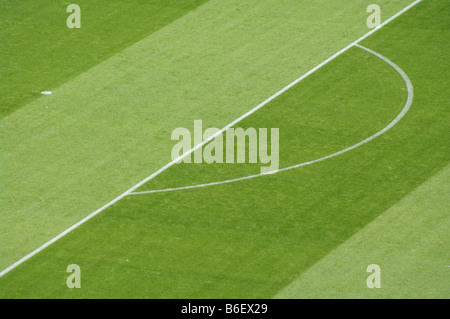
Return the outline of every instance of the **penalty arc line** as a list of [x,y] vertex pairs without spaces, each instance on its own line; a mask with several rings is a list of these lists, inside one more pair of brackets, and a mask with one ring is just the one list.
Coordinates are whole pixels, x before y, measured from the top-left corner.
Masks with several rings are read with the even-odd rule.
[[98,209],[84,218],[41,246],[17,261],[0,272],[0,277],[2,277],[52,244],[97,215],[123,198],[132,193],[141,186],[161,173],[198,149],[222,133],[250,115],[307,77],[321,68],[347,51],[355,45],[362,41],[392,21],[422,1],[423,0],[417,0],[412,3],[375,28],[336,53],[297,79],[255,107],[232,122],[202,142],[164,166],[123,193],[108,203]]
[[371,141],[389,130],[400,121],[409,110],[413,102],[414,94],[413,86],[408,76],[400,67],[390,60],[378,53],[372,50],[358,44],[355,44],[354,46],[366,51],[379,58],[384,61],[396,70],[402,76],[407,88],[407,101],[399,114],[385,127],[376,133],[365,139],[353,145],[331,154],[311,161],[305,162],[287,167],[271,172],[252,175],[226,180],[215,182],[194,185],[172,188],[135,192],[130,193],[129,195],[138,195],[174,191],[192,189],[223,184],[231,183],[263,176],[270,175],[289,170],[317,163],[342,154],[361,146]]

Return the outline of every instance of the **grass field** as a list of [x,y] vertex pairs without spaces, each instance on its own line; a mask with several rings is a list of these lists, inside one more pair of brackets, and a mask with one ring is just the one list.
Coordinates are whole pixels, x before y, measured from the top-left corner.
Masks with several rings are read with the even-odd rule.
[[[435,0],[350,0],[342,1],[250,0],[122,1],[80,0],[82,28],[69,30],[65,24],[67,1],[23,1],[1,0],[1,137],[0,298],[449,298],[449,158],[449,118],[450,2]],[[280,169],[322,158],[361,142],[389,125],[413,98],[410,110],[391,129],[355,149],[313,164],[245,180],[202,187],[194,186],[259,174],[261,164],[176,164],[150,176],[171,161],[171,132],[180,126],[192,129],[194,120],[203,120],[203,127],[224,127],[303,75],[309,75],[234,126],[245,128],[280,128]],[[383,22],[402,11],[397,17],[359,43],[396,64],[409,78],[413,91],[398,70],[378,56],[351,44],[368,33],[366,7],[373,3],[380,4]],[[382,289],[370,289],[366,287],[367,265],[381,265]],[[80,265],[82,289],[68,289],[66,282],[69,264]],[[42,250],[45,244],[74,225],[78,226]],[[160,192],[151,191],[187,186],[194,188]],[[123,193],[134,186],[139,194]],[[39,94],[48,89],[52,95]]]

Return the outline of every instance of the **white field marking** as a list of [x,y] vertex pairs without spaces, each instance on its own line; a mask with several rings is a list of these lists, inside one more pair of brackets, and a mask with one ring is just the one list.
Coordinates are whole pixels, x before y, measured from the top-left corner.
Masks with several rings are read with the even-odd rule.
[[337,156],[354,149],[376,138],[390,129],[400,121],[408,111],[412,104],[414,94],[413,93],[413,86],[409,78],[402,69],[390,60],[374,51],[371,50],[358,44],[354,45],[376,56],[384,61],[394,68],[402,77],[405,82],[407,89],[408,97],[405,105],[401,111],[394,120],[381,130],[369,137],[351,146],[329,155],[310,161],[279,169],[271,172],[258,174],[227,180],[202,184],[173,188],[136,192],[129,193],[130,195],[134,195],[155,193],[189,189],[210,186],[235,182],[277,173],[320,162],[333,157]]
[[44,95],[49,95],[53,93],[50,91],[42,91],[41,94]]
[[217,132],[204,141],[178,157],[155,172],[120,195],[84,218],[63,232],[58,235],[35,250],[0,272],[0,278],[41,251],[67,234],[115,203],[131,193],[138,188],[164,171],[213,139],[217,136],[253,113],[289,89],[293,86],[321,68],[348,50],[352,47],[368,37],[422,1],[423,0],[417,0],[412,3],[387,20],[361,37],[333,55],[303,75],[273,95]]

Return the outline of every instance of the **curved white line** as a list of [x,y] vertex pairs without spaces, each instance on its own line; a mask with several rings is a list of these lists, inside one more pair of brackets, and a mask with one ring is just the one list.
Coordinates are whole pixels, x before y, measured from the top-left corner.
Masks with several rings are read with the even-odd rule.
[[135,195],[182,190],[204,187],[235,182],[250,179],[293,169],[317,163],[336,156],[340,155],[356,148],[371,141],[389,130],[399,122],[409,110],[412,104],[414,95],[413,86],[409,78],[401,68],[393,62],[380,54],[372,50],[358,44],[353,45],[374,55],[387,63],[397,71],[403,78],[406,84],[408,95],[406,103],[401,111],[394,120],[381,130],[369,137],[351,146],[326,156],[310,161],[283,168],[269,173],[251,175],[243,177],[221,181],[180,187],[146,191],[128,193],[130,195]]

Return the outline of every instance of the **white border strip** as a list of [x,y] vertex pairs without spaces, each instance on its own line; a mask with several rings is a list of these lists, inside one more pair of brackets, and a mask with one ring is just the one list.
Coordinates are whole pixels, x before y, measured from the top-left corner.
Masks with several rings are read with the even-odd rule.
[[384,22],[344,48],[333,55],[303,75],[273,95],[246,113],[229,124],[219,131],[190,150],[181,155],[126,191],[108,203],[87,216],[63,232],[58,235],[35,250],[0,272],[0,277],[1,277],[43,250],[67,234],[123,198],[179,161],[207,143],[225,131],[253,113],[295,85],[339,56],[389,23],[422,1],[423,0],[417,0],[412,3]]
[[414,93],[413,86],[409,78],[403,70],[390,60],[376,52],[358,44],[355,44],[355,46],[368,52],[383,60],[396,70],[402,76],[407,88],[407,100],[404,107],[394,120],[393,120],[385,127],[381,130],[367,138],[351,146],[329,155],[310,161],[283,168],[272,172],[258,174],[232,179],[221,181],[195,185],[164,189],[135,192],[130,193],[129,195],[135,195],[156,193],[190,189],[210,186],[235,182],[277,173],[301,167],[320,162],[325,160],[342,154],[354,149],[367,143],[389,130],[400,121],[409,110],[413,101]]

